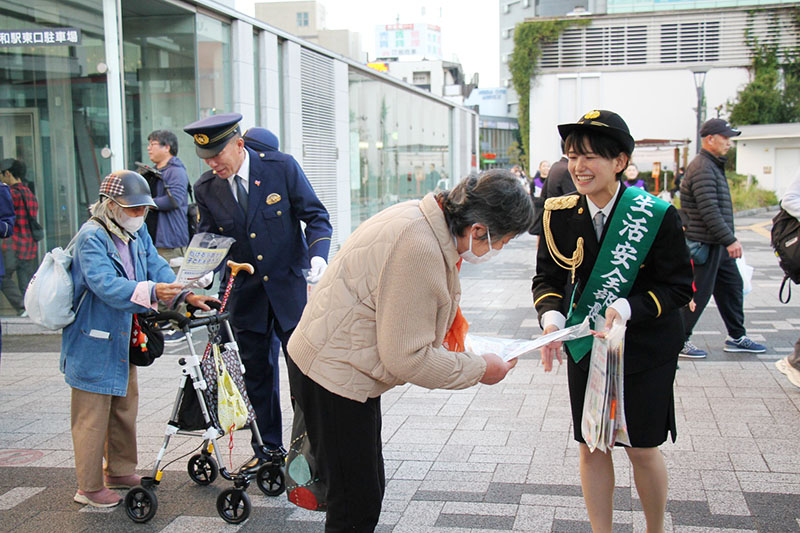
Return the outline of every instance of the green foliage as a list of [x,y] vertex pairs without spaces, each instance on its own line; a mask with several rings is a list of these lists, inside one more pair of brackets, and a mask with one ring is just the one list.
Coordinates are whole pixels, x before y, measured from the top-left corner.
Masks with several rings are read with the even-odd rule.
[[513,166],[514,165],[519,165],[524,169],[528,169],[528,156],[522,152],[520,144],[518,140],[514,140],[509,146],[507,150],[507,154],[505,154],[509,156],[509,164]]
[[776,194],[772,191],[765,190],[758,187],[757,180],[751,176],[750,177],[732,172],[726,172],[734,210],[736,212],[748,209],[771,206],[779,203]]
[[530,85],[537,72],[537,66],[542,52],[541,48],[543,44],[556,41],[563,31],[567,28],[574,25],[586,25],[590,24],[590,19],[571,19],[567,20],[547,20],[524,22],[517,25],[514,32],[514,48],[509,64],[513,86],[519,98],[518,120],[522,142],[521,147],[524,154],[530,154],[529,139],[530,139],[529,106]]
[[[753,36],[748,28],[744,34],[752,55],[750,83],[739,91],[734,102],[728,102],[727,107],[731,123],[738,125],[800,122],[800,49],[780,51],[777,45],[778,33],[788,30],[782,27],[775,11],[764,42]],[[792,32],[800,30],[800,8],[794,7],[791,14]],[[750,17],[755,16],[756,12],[751,12]]]

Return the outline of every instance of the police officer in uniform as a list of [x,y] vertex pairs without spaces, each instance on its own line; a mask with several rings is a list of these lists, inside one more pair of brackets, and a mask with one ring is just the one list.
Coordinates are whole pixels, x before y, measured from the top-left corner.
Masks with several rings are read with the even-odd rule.
[[[256,469],[269,459],[268,453],[282,448],[282,429],[279,396],[278,353],[270,348],[270,338],[274,333],[279,338],[284,350],[306,304],[307,290],[302,270],[310,268],[307,282],[317,282],[327,266],[332,230],[328,214],[299,165],[292,156],[276,151],[255,151],[245,145],[239,126],[242,116],[237,113],[227,113],[202,119],[185,127],[184,131],[193,137],[197,153],[211,169],[203,174],[194,186],[200,217],[199,230],[236,238],[228,256],[233,261],[251,263],[255,268],[255,275],[237,275],[228,303],[234,332],[246,370],[245,377],[248,393],[256,413],[261,436],[268,452],[259,448],[253,438],[254,457],[242,469]],[[305,231],[301,231],[300,220],[306,224]],[[222,286],[227,282],[227,271]]]

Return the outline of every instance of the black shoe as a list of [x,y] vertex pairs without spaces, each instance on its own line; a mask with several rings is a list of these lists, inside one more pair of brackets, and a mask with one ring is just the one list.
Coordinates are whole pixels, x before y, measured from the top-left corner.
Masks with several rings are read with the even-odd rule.
[[270,460],[256,456],[254,456],[239,467],[238,472],[245,474],[255,474],[261,466],[270,462]]

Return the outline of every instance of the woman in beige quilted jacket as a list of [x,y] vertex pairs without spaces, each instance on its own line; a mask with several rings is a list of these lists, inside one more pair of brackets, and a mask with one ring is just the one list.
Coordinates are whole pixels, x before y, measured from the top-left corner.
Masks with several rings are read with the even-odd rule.
[[501,250],[512,238],[528,230],[533,220],[532,203],[521,183],[509,171],[496,169],[465,178],[454,189],[392,206],[361,224],[338,252],[312,294],[289,344],[288,372],[295,405],[304,414],[313,456],[317,459],[320,479],[328,485],[326,531],[373,531],[379,518],[385,483],[382,453],[380,394],[406,382],[431,389],[463,389],[479,383],[492,384],[501,381],[516,362],[507,363],[495,354],[476,354],[464,351],[463,342],[467,326],[458,308],[461,292],[458,272],[462,261],[483,262]]

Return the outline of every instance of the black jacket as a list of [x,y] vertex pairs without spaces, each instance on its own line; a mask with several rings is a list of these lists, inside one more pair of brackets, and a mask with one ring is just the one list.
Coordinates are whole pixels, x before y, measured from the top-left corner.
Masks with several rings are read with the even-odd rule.
[[688,217],[688,225],[685,232],[688,239],[705,243],[720,244],[726,247],[735,242],[733,209],[729,187],[724,173],[725,157],[717,157],[703,149],[692,161],[687,168],[684,179],[681,181],[680,194],[681,207]]
[[[692,272],[677,210],[671,205],[665,214],[658,232],[627,297],[631,310],[625,338],[625,373],[630,374],[659,366],[677,357],[685,339],[684,328],[679,311],[692,297]],[[575,273],[577,289],[574,302],[578,302],[598,257],[600,245],[596,237],[585,196],[581,195],[575,207],[552,211],[550,226],[555,243],[562,254],[572,256],[579,235],[584,238],[584,260]],[[537,257],[537,268],[532,287],[535,307],[540,318],[547,311],[556,310],[567,316],[571,293],[570,272],[557,265],[549,253],[545,239],[540,239]],[[584,370],[588,369],[590,357],[585,357],[578,363]],[[613,217],[622,192],[620,191],[611,215]],[[607,222],[602,239],[608,230]]]

